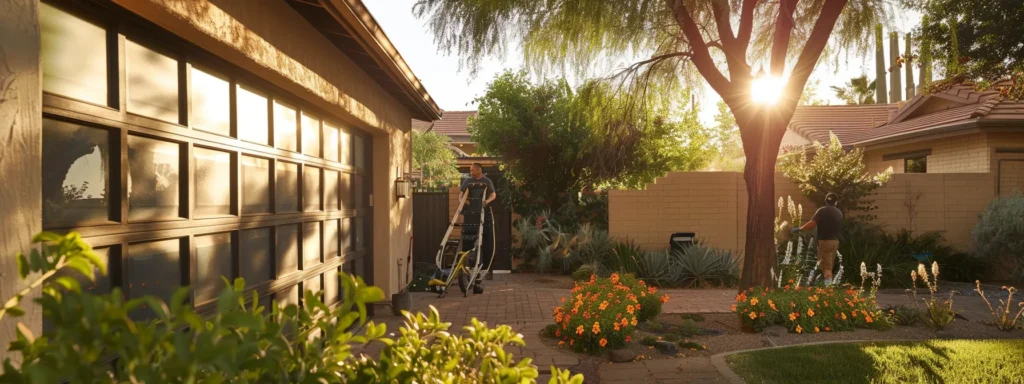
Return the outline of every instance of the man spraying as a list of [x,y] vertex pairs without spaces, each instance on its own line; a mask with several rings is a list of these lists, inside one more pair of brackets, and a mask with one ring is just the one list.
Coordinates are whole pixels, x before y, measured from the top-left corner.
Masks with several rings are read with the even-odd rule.
[[[481,229],[483,233],[482,249],[480,253],[482,257],[481,264],[489,269],[494,252],[493,225],[493,213],[487,206],[497,198],[493,182],[489,178],[484,175],[481,163],[473,163],[470,168],[470,178],[464,179],[460,188],[461,191],[466,191],[471,184],[484,184],[486,187],[487,195],[483,200],[481,208],[485,210],[484,223]],[[483,271],[488,273],[491,271]]]
[[825,206],[817,210],[811,220],[806,223],[800,228],[793,228],[791,232],[795,234],[805,230],[809,230],[817,228],[817,236],[818,242],[817,251],[819,262],[819,267],[822,271],[826,286],[832,284],[833,271],[835,256],[839,246],[838,237],[843,218],[843,214],[836,206],[839,197],[834,193],[827,193],[825,200]]

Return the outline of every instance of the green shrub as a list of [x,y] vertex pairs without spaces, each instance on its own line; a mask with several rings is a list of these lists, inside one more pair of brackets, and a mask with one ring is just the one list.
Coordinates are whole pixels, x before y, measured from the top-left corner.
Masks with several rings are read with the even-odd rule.
[[982,215],[972,234],[975,246],[976,253],[983,258],[994,261],[1006,256],[1012,256],[1015,264],[1014,269],[1014,274],[1017,279],[1024,279],[1024,195],[1016,194],[1011,196],[998,198],[991,201]]
[[641,254],[639,265],[639,270],[635,275],[653,286],[672,286],[676,284],[678,277],[678,269],[674,264],[670,253],[666,251],[646,251]]
[[851,286],[837,287],[831,286],[825,287],[793,288],[788,285],[781,289],[757,287],[751,288],[738,294],[733,309],[740,317],[742,323],[758,331],[772,325],[781,325],[796,333],[813,333],[851,330],[855,328],[886,329],[890,326],[888,320],[877,306],[873,295],[863,295],[861,291]]
[[718,250],[697,244],[672,253],[673,269],[677,271],[674,285],[686,288],[733,287],[739,282],[739,269],[738,258],[728,251]]
[[883,310],[883,313],[886,313],[895,325],[910,326],[918,322],[921,318],[921,311],[916,308],[913,308],[902,305],[890,306]]
[[631,274],[636,274],[640,272],[640,268],[641,260],[645,253],[642,249],[631,240],[623,242],[615,242],[612,248],[612,255],[606,260],[605,265],[608,269],[622,273]]
[[631,288],[623,284],[616,273],[609,278],[599,278],[593,277],[588,281],[575,284],[568,299],[563,298],[563,305],[554,310],[554,321],[559,327],[555,335],[561,339],[558,345],[566,345],[578,352],[594,354],[623,347],[627,339],[634,331],[638,323],[638,298],[632,294]]
[[584,264],[577,269],[572,275],[573,280],[578,282],[580,281],[589,280],[591,276],[595,275],[599,272],[595,264]]
[[[987,261],[956,251],[945,243],[940,232],[925,232],[918,235],[903,229],[893,235],[884,232],[882,226],[853,222],[845,223],[839,239],[839,251],[842,255],[842,265],[846,271],[855,271],[861,263],[868,265],[882,265],[885,272],[884,281],[886,286],[906,288],[910,286],[905,278],[910,272],[915,270],[920,261],[912,255],[920,253],[932,254],[930,259],[923,262],[937,262],[944,268],[944,279],[949,281],[972,282],[983,277],[987,269]],[[857,275],[848,273],[846,281],[853,282]]]
[[[452,334],[433,307],[429,315],[405,313],[406,323],[395,340],[386,337],[385,324],[376,324],[366,318],[366,305],[384,298],[381,289],[365,285],[360,278],[342,274],[341,302],[333,308],[322,303],[316,293],[304,292],[304,306],[274,304],[269,311],[258,303],[256,292],[247,296],[242,278],[222,290],[213,313],[202,318],[187,301],[190,292],[186,286],[177,290],[168,304],[152,296],[124,301],[119,288],[104,296],[82,292],[80,280],[92,280],[95,268],[104,274],[105,266],[78,234],[58,235],[44,232],[32,240],[41,246],[27,257],[18,254],[19,274],[23,280],[31,274],[36,278],[5,305],[0,315],[21,316],[20,300],[34,287],[42,286],[42,295],[36,301],[45,316],[55,327],[37,338],[19,322],[17,336],[8,349],[23,361],[18,366],[5,358],[0,383],[55,383],[70,378],[77,382],[329,383],[410,382],[534,382],[539,373],[528,358],[517,360],[502,351],[506,345],[523,345],[523,338],[505,325],[492,329],[474,319],[465,337]],[[354,356],[350,348],[372,342],[385,344],[376,360]],[[135,323],[127,314],[145,306],[155,313],[155,320]],[[582,375],[570,378],[567,372],[555,370],[551,383],[582,383]],[[71,268],[82,275],[81,279],[57,273]],[[364,328],[358,335],[351,330]]]
[[[649,321],[661,313],[663,304],[669,300],[668,294],[657,295],[657,287],[649,286],[642,280],[636,279],[632,274],[625,274],[620,277],[621,284],[628,287],[640,305],[640,309],[638,313],[638,321],[643,322]],[[612,281],[619,275],[613,274]]]

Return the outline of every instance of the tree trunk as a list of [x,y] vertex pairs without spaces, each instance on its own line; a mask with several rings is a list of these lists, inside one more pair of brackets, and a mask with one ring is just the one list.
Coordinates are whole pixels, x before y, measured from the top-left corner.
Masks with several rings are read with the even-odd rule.
[[756,286],[768,286],[771,282],[770,269],[776,265],[776,252],[774,240],[775,191],[775,168],[782,137],[788,124],[788,119],[783,119],[776,114],[760,112],[740,125],[740,129],[743,134],[744,150],[746,157],[744,176],[748,197],[745,251],[742,275],[740,285],[741,290]]

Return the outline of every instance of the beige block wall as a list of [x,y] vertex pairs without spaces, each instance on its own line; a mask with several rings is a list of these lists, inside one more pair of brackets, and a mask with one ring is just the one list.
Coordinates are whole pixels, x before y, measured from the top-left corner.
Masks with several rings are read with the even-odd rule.
[[1001,197],[1015,193],[1024,193],[1024,133],[991,133],[987,135],[992,147],[992,159],[993,171],[999,174],[999,193]]
[[904,173],[903,160],[883,160],[884,155],[931,149],[931,154],[927,159],[928,173],[978,173],[991,172],[992,153],[989,137],[982,133],[964,135],[937,139],[875,149],[865,150],[865,163],[870,172],[881,172],[891,165],[896,173]]
[[[742,174],[727,172],[687,172],[683,173],[671,173],[640,191],[611,191],[609,199],[609,223],[611,235],[618,239],[631,239],[645,249],[663,249],[668,247],[669,236],[676,232],[694,232],[710,246],[739,252],[744,248],[747,199]],[[877,192],[876,203],[879,207],[877,223],[892,231],[905,228],[920,232],[933,230],[946,231],[945,237],[950,244],[961,249],[969,248],[971,230],[977,222],[977,216],[994,196],[994,175],[987,173],[974,174],[900,174]],[[777,173],[775,198],[790,196],[804,207],[803,221],[809,219],[817,206],[802,196],[796,186]]]
[[404,260],[409,250],[412,218],[411,199],[395,199],[394,181],[402,173],[411,171],[411,136],[407,133],[411,128],[411,113],[286,3],[282,1],[197,0],[193,1],[163,0],[113,0],[118,4],[169,31],[312,104],[319,106],[336,118],[373,136],[372,140],[374,173],[371,177],[375,194],[371,211],[374,219],[373,264],[374,284],[383,289],[386,295],[396,292],[401,285],[398,266],[399,260]]

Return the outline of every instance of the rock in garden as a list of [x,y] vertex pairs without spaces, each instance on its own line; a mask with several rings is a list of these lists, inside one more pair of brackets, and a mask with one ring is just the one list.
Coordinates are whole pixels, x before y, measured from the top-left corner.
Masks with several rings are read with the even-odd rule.
[[788,333],[789,333],[788,329],[782,326],[777,325],[773,325],[768,327],[763,330],[763,333],[769,336],[774,337],[780,337]]
[[611,362],[616,363],[625,363],[633,361],[637,355],[635,353],[627,349],[609,350],[609,358]]
[[670,356],[675,356],[679,354],[678,348],[675,344],[670,342],[664,341],[657,341],[654,345],[655,348],[664,354]]

